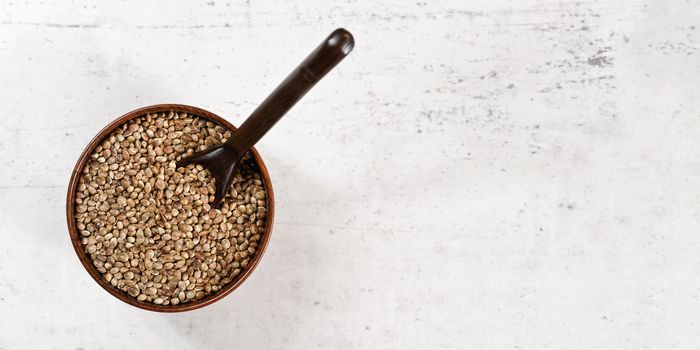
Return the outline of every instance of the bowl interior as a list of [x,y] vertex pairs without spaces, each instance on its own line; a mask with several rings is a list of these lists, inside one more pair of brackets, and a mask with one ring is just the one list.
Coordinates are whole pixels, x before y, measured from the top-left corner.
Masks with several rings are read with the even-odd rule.
[[261,237],[258,249],[244,270],[236,278],[216,292],[201,299],[182,304],[166,306],[140,302],[105,281],[100,273],[93,264],[91,259],[84,250],[75,222],[75,197],[81,174],[88,161],[91,153],[112,131],[132,119],[137,118],[149,113],[167,112],[169,111],[189,113],[214,122],[233,132],[237,129],[226,120],[208,111],[195,107],[176,104],[163,104],[141,108],[125,114],[108,125],[95,136],[82,153],[73,171],[68,188],[66,211],[67,221],[70,237],[76,253],[82,264],[95,281],[108,292],[119,299],[133,306],[152,311],[167,312],[177,312],[193,310],[210,304],[226,296],[243,283],[257,266],[265,251],[270,238],[274,219],[274,198],[272,186],[269,174],[262,159],[253,147],[250,151],[260,172],[267,197],[267,206],[268,208],[265,229]]

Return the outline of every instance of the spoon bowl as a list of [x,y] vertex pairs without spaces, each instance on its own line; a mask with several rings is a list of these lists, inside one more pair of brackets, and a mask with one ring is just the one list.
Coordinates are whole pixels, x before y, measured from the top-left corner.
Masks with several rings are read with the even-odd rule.
[[104,289],[118,299],[133,306],[143,309],[160,312],[178,312],[194,310],[213,303],[229,294],[241,285],[253,272],[264,254],[271,235],[274,219],[274,197],[272,185],[267,169],[258,152],[253,148],[248,149],[259,172],[266,192],[267,210],[265,229],[261,236],[257,250],[246,268],[228,284],[223,286],[220,290],[201,299],[177,305],[160,305],[140,302],[126,293],[107,283],[93,264],[92,260],[81,243],[81,236],[76,226],[75,209],[75,198],[81,175],[95,148],[116,129],[133,119],[138,118],[150,113],[172,112],[182,112],[195,115],[220,125],[233,133],[237,130],[232,124],[215,114],[200,108],[185,105],[173,104],[163,104],[141,108],[125,114],[108,125],[94,137],[82,153],[75,166],[69,183],[67,196],[66,213],[69,234],[74,249],[83,266],[94,280]]

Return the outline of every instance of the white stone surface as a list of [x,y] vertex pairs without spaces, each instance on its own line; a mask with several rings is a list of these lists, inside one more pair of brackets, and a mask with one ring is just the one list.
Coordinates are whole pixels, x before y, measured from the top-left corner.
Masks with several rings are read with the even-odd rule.
[[[0,198],[0,349],[696,349],[700,347],[700,3],[691,0],[563,1],[555,0],[353,1],[332,3],[325,1],[3,1],[0,7]],[[355,33],[357,49],[321,83],[258,145],[273,178],[277,201],[277,218],[271,244],[257,271],[240,289],[220,302],[192,313],[158,314],[133,308],[108,295],[85,273],[70,245],[63,214],[68,176],[82,149],[103,126],[125,112],[145,105],[173,102],[202,106],[238,124],[327,33],[340,25]]]

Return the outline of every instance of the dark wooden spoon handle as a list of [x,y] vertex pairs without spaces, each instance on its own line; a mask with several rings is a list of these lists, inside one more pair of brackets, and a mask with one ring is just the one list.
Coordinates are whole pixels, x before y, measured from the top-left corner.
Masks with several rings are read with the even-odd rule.
[[293,106],[322,78],[330,71],[346,56],[351,52],[354,46],[353,36],[347,30],[340,28],[334,31],[297,67],[283,81],[258,107],[238,129],[236,133],[227,141],[226,146],[231,147],[241,156],[246,152],[269,131],[276,122]]

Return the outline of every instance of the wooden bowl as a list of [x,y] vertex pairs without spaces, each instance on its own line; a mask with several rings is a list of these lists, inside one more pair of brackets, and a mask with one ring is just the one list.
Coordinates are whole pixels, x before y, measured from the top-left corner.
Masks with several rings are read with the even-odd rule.
[[125,114],[108,125],[96,135],[82,153],[73,171],[68,188],[66,210],[66,214],[69,233],[75,251],[81,263],[93,279],[105,290],[120,300],[135,307],[158,312],[178,312],[194,310],[213,303],[223,298],[237,288],[252,274],[262,257],[265,251],[270,238],[274,219],[274,198],[272,186],[269,174],[259,153],[253,147],[250,151],[260,172],[266,193],[267,201],[267,210],[266,225],[256,252],[245,269],[229,283],[216,292],[198,300],[176,305],[160,305],[140,302],[126,293],[106,282],[93,264],[91,259],[85,251],[76,225],[75,214],[75,195],[84,166],[86,165],[93,150],[115,129],[133,119],[143,116],[148,113],[173,111],[189,113],[214,122],[233,132],[237,129],[226,120],[208,111],[192,106],[173,104],[163,104],[141,108]]

